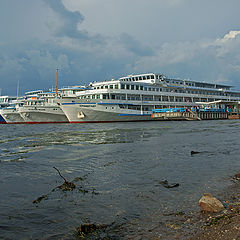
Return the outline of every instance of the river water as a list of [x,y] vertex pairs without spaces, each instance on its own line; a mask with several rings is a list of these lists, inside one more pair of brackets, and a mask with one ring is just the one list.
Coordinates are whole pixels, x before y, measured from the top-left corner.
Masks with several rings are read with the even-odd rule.
[[[240,170],[240,150],[239,146],[240,128],[240,120],[219,120],[217,121],[148,122],[130,123],[93,124],[0,125],[0,196],[0,239],[76,239],[76,229],[82,224],[90,223],[99,226],[97,230],[85,236],[86,239],[166,239],[174,232],[186,229],[191,229],[191,224],[186,224],[186,218],[180,225],[176,225],[178,215],[183,217],[199,211],[198,201],[204,192],[209,192],[215,196],[229,186],[229,177]],[[65,182],[53,167],[57,168],[66,179],[75,183],[76,188],[71,191],[63,191],[57,187]],[[169,184],[178,183],[179,187],[171,188],[165,188],[161,183],[165,178]],[[191,155],[191,151],[198,151],[198,154]],[[32,202],[38,198],[37,204]]]

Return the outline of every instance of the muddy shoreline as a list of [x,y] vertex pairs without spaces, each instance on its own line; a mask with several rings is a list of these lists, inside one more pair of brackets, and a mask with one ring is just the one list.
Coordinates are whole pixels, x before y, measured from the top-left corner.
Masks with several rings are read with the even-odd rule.
[[195,240],[201,240],[206,239],[211,240],[215,239],[222,240],[236,239],[240,239],[240,183],[239,179],[231,178],[230,180],[232,183],[225,191],[218,196],[222,203],[224,204],[225,208],[222,212],[215,214],[203,214],[203,224],[200,229],[196,229],[192,236],[188,239]]
[[170,239],[207,240],[227,240],[231,239],[234,240],[240,239],[240,179],[235,177],[229,177],[230,185],[223,192],[219,193],[216,197],[221,201],[225,208],[224,210],[218,213],[202,213],[199,206],[199,212],[192,213],[192,215],[185,216],[185,219],[189,219],[182,224],[178,231],[171,232],[167,238],[157,238],[160,239],[165,239],[172,240]]
[[[230,176],[229,179],[229,186],[221,192],[214,196],[221,201],[225,208],[224,210],[218,213],[206,213],[202,212],[199,206],[199,211],[195,211],[186,213],[178,210],[174,212],[169,212],[167,211],[163,213],[163,219],[159,227],[153,223],[146,224],[144,228],[138,234],[134,234],[130,236],[126,236],[125,239],[147,239],[156,240],[160,239],[169,240],[176,240],[174,239],[183,240],[227,240],[231,239],[234,240],[240,239],[240,180]],[[195,205],[200,205],[197,201]]]
[[[199,206],[199,211],[195,211],[186,213],[180,210],[172,211],[167,210],[161,213],[161,222],[155,220],[159,217],[158,213],[150,219],[145,219],[144,224],[140,226],[138,232],[136,232],[136,226],[139,222],[132,221],[131,223],[120,225],[116,223],[112,225],[106,226],[102,230],[102,226],[95,227],[95,224],[86,224],[91,227],[89,232],[79,231],[79,229],[87,227],[84,225],[77,229],[77,235],[75,232],[75,239],[97,239],[101,236],[106,237],[101,239],[128,239],[134,240],[147,239],[156,240],[160,239],[169,240],[177,239],[182,240],[219,240],[240,239],[240,180],[233,177],[229,177],[229,181],[230,183],[228,187],[218,194],[214,196],[221,201],[225,208],[223,211],[216,213],[206,213],[202,212]],[[117,238],[115,230],[121,234]],[[197,201],[195,205],[200,205]],[[125,234],[127,231],[129,234]]]

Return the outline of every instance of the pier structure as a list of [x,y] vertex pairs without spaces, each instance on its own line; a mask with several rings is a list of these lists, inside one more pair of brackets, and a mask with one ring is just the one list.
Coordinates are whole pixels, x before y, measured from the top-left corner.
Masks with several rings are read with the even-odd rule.
[[232,119],[239,119],[240,117],[239,108],[240,102],[228,101],[216,101],[212,102],[199,102],[197,107],[192,107],[172,108],[154,109],[152,112],[152,118],[156,120],[209,120]]
[[228,119],[240,119],[240,110],[239,105],[240,107],[240,102],[238,101],[229,101],[217,100],[219,101],[210,102],[203,104],[205,103],[201,103],[203,107],[204,105],[207,106],[216,107],[218,108],[225,109],[226,113],[227,111]]

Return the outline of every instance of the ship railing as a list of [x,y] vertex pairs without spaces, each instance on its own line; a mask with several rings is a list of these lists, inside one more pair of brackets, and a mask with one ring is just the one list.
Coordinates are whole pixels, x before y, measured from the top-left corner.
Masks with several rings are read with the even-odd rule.
[[214,108],[205,108],[194,107],[190,108],[168,108],[158,109],[154,109],[153,108],[152,113],[160,113],[177,112],[210,112],[221,113],[226,112],[226,109]]
[[162,109],[153,109],[152,112],[155,113],[160,113],[175,112],[187,112],[187,108],[166,108]]
[[194,107],[190,109],[192,110],[190,111],[197,112],[213,112],[218,113],[223,112],[221,113],[226,112],[226,109],[220,108],[204,108]]

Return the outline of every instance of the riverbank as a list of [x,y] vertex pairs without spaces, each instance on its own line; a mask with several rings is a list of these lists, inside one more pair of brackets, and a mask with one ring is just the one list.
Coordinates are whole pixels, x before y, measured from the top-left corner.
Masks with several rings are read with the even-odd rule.
[[233,177],[229,177],[231,182],[230,186],[221,193],[217,194],[215,197],[221,201],[225,208],[223,211],[216,213],[202,213],[199,206],[199,212],[193,212],[186,214],[177,212],[171,215],[172,219],[165,219],[166,231],[164,234],[163,229],[160,230],[161,234],[158,235],[155,233],[152,239],[157,240],[155,239],[176,240],[174,239],[183,240],[236,240],[240,239],[240,178]]
[[200,229],[196,230],[192,237],[190,237],[190,240],[217,240],[215,239],[221,240],[240,239],[240,182],[236,177],[232,179],[233,184],[222,194],[220,196],[221,199],[225,199],[221,202],[227,207],[222,212],[215,214],[202,214],[203,219],[203,223]]

